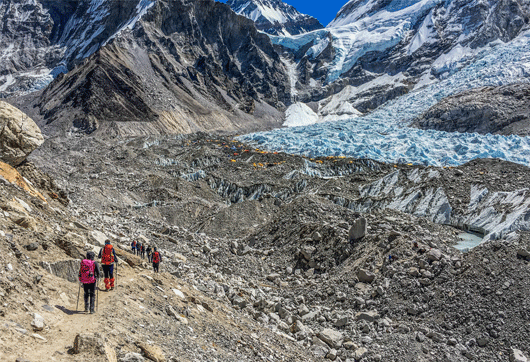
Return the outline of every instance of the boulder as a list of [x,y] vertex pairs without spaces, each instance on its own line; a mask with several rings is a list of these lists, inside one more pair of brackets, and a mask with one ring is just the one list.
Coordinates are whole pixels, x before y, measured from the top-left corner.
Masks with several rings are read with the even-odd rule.
[[426,255],[427,259],[431,261],[439,261],[442,257],[442,253],[440,250],[436,249],[432,249],[428,251]]
[[130,352],[128,353],[127,353],[118,360],[121,362],[143,362],[145,361],[144,357],[140,354],[138,353]]
[[105,346],[105,339],[101,334],[97,333],[91,334],[87,333],[85,334],[79,334],[75,337],[73,349],[74,354],[87,353],[95,355],[106,355]]
[[12,166],[16,166],[22,163],[30,153],[38,147],[44,142],[44,138],[39,128],[31,118],[21,111],[8,103],[0,101],[0,160]]
[[105,244],[105,240],[109,239],[108,238],[105,234],[97,230],[92,230],[89,234],[91,240],[96,246],[103,247]]
[[352,225],[349,231],[349,239],[352,240],[357,240],[362,238],[366,235],[367,231],[367,220],[364,218],[360,218],[356,220],[355,220]]
[[342,333],[338,331],[333,329],[328,328],[318,333],[318,338],[323,341],[327,344],[332,348],[340,348],[342,344],[344,338]]
[[360,312],[356,314],[355,318],[357,321],[364,320],[371,323],[379,319],[380,317],[379,313],[377,311],[373,310],[373,311],[364,312]]
[[524,355],[522,351],[514,348],[512,348],[510,355],[510,362],[528,362],[528,360],[526,356]]
[[160,347],[153,345],[149,345],[145,343],[139,342],[135,344],[137,345],[137,347],[141,350],[144,356],[148,359],[155,362],[164,362],[167,360],[166,359]]
[[360,282],[367,283],[372,283],[375,278],[375,274],[361,268],[357,274],[357,276]]
[[80,260],[72,259],[74,260],[68,260],[60,261],[53,263],[44,262],[40,262],[41,267],[48,271],[49,273],[74,283],[78,283],[78,275],[80,264]]

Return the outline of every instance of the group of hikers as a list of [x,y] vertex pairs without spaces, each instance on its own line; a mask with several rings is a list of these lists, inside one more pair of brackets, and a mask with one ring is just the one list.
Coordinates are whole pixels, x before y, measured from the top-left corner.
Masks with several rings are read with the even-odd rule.
[[[83,285],[84,293],[84,311],[91,314],[95,313],[96,299],[96,288],[97,284],[100,279],[100,270],[99,265],[95,260],[95,252],[89,251],[81,262],[78,278],[79,282]],[[118,265],[118,259],[115,251],[109,240],[106,240],[104,246],[99,252],[98,257],[101,261],[104,277],[105,291],[112,291],[115,287],[114,264]],[[145,251],[147,251],[148,259],[152,264],[154,273],[159,273],[159,265],[162,257],[155,246],[152,250],[150,245],[145,249],[144,245],[138,243],[134,240],[132,244],[133,250],[133,254],[138,255],[144,258],[141,254],[145,255]]]

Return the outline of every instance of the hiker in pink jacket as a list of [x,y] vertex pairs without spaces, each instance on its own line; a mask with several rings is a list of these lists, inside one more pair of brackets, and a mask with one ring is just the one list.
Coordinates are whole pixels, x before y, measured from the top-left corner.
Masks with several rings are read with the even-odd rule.
[[90,311],[91,314],[95,313],[95,290],[99,276],[99,267],[98,263],[94,261],[95,253],[91,251],[89,251],[86,256],[86,259],[81,260],[81,264],[78,277],[81,284],[83,284],[84,292],[85,312],[87,313]]

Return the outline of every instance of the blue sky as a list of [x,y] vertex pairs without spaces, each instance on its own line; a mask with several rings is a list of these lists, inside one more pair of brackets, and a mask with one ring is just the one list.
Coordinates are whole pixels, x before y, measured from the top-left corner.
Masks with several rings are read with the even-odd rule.
[[295,7],[299,12],[310,15],[318,19],[322,25],[326,26],[330,22],[334,19],[338,12],[349,0],[284,0],[284,2]]
[[[330,22],[334,19],[338,12],[349,0],[282,0],[286,3],[295,7],[299,12],[310,15],[318,19],[322,25],[326,26]],[[216,1],[226,2],[226,0],[218,0]]]

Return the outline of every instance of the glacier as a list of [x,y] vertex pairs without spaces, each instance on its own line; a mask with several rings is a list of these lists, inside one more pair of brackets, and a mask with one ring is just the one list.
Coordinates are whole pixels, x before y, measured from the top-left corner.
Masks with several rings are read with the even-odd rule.
[[509,136],[469,133],[452,133],[430,130],[422,130],[409,127],[413,119],[445,97],[470,89],[483,86],[498,86],[518,82],[530,82],[530,32],[525,32],[509,43],[495,42],[475,55],[475,61],[463,68],[455,67],[444,80],[425,86],[389,102],[369,114],[343,121],[319,123],[307,126],[277,129],[272,131],[255,133],[240,136],[239,140],[253,144],[262,149],[303,155],[309,157],[334,156],[345,156],[363,159],[371,159],[387,163],[407,163],[437,166],[456,166],[477,158],[498,158],[513,162],[530,166],[530,138],[513,135]]

